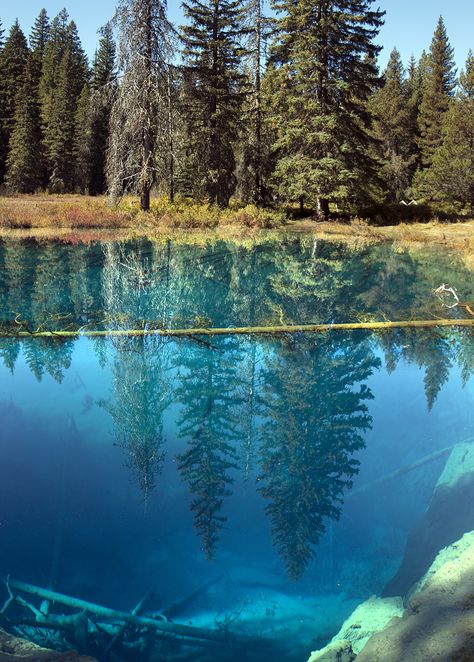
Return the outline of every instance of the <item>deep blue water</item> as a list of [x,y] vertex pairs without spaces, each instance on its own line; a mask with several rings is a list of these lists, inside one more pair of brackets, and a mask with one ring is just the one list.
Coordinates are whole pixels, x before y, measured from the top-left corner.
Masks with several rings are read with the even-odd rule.
[[[101,631],[90,633],[87,651],[101,660],[271,660],[305,660],[311,650],[325,644],[360,601],[381,592],[400,565],[408,535],[426,509],[446,458],[440,458],[395,478],[379,479],[453,444],[474,439],[474,334],[464,329],[395,331],[373,334],[361,331],[275,337],[42,339],[0,338],[0,575],[129,612],[144,598],[141,614],[164,612],[171,622],[264,637],[274,648],[194,647],[179,641],[149,640],[146,652],[116,644],[113,658],[104,652],[111,637]],[[50,329],[188,328],[195,326],[234,326],[467,316],[462,308],[447,309],[433,291],[443,283],[455,288],[461,301],[474,301],[474,276],[458,257],[442,252],[395,251],[386,245],[354,249],[301,237],[247,246],[220,242],[201,247],[147,242],[76,245],[11,241],[0,244],[0,326],[4,331]],[[20,626],[16,631],[58,649],[80,646],[70,635]],[[24,606],[12,606],[9,627],[27,618]],[[122,639],[134,643],[140,633],[129,631]],[[49,609],[58,614],[69,611],[55,604]],[[0,607],[9,595],[1,588]]]

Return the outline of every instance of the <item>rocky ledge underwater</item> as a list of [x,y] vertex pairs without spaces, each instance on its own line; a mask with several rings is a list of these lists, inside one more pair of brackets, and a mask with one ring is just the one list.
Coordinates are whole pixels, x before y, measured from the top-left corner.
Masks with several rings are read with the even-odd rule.
[[372,596],[356,608],[327,646],[312,653],[308,662],[470,662],[474,659],[474,502],[474,443],[462,443],[454,446],[437,483],[426,512],[408,539],[405,554],[399,570],[386,587],[381,597]]

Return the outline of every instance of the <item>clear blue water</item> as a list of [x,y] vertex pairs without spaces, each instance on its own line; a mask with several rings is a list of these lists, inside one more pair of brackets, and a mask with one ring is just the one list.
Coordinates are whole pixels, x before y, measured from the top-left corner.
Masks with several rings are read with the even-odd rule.
[[[169,338],[123,338],[55,340],[0,338],[0,574],[119,610],[130,611],[145,597],[140,614],[164,613],[170,622],[264,638],[263,647],[195,645],[190,641],[149,638],[146,651],[133,647],[141,633],[129,629],[108,653],[111,636],[92,625],[87,645],[68,635],[19,624],[15,631],[43,644],[65,649],[82,647],[99,660],[274,660],[306,660],[310,651],[326,643],[359,602],[382,591],[399,567],[409,533],[425,511],[445,461],[444,456],[390,479],[390,474],[451,445],[474,437],[474,334],[465,329],[395,331],[373,334],[361,331],[275,337]],[[444,282],[456,288],[461,301],[474,301],[474,276],[457,257],[444,252],[392,250],[388,245],[352,249],[303,237],[246,245],[218,242],[203,247],[145,242],[80,245],[10,241],[0,244],[0,325],[6,333],[21,329],[117,329],[158,327],[233,326],[466,316],[462,308],[446,309],[433,291]],[[26,619],[27,608],[14,604],[0,625],[10,629]],[[69,613],[68,609],[53,603],[52,613]],[[6,589],[0,587],[0,607],[7,598]]]

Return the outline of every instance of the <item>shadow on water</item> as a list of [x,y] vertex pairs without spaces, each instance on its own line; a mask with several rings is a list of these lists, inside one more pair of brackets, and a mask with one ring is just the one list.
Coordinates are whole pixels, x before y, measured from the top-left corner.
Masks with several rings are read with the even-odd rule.
[[[471,376],[474,368],[474,335],[466,330],[399,330],[375,334],[352,332],[258,338],[171,339],[151,337],[62,340],[0,338],[0,409],[0,574],[122,612],[114,618],[83,611],[77,606],[9,587],[23,602],[0,597],[0,626],[59,650],[73,646],[102,660],[241,660],[304,660],[310,650],[330,638],[358,602],[381,590],[397,569],[409,531],[425,508],[440,470],[440,460],[416,463],[445,446],[473,435]],[[386,245],[350,251],[346,246],[299,239],[247,248],[222,242],[202,248],[145,242],[83,246],[5,242],[0,245],[0,324],[9,329],[128,328],[247,325],[423,318],[443,315],[443,306],[432,290],[447,281],[468,301],[474,298],[473,275],[450,256],[393,252]],[[419,467],[404,473],[398,469],[411,465]]]

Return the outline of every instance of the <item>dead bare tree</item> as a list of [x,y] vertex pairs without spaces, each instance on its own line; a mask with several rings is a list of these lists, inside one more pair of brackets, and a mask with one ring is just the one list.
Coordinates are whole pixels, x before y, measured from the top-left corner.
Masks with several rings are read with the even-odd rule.
[[168,181],[170,139],[169,84],[170,70],[174,47],[174,31],[167,17],[167,0],[120,0],[112,23],[118,33],[118,63],[121,79],[112,108],[110,123],[110,137],[107,158],[107,177],[110,196],[115,200],[127,192],[139,194],[141,208],[148,211],[150,207],[150,193],[153,186]]

